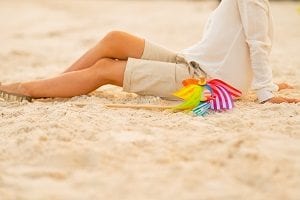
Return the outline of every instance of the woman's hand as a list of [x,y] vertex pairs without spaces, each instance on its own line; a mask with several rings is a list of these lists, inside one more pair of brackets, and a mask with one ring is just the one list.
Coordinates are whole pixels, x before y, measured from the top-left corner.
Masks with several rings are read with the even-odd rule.
[[[274,97],[266,101],[266,102],[275,103],[273,104],[288,103],[299,103],[300,101],[300,99],[291,98],[287,98],[278,96],[279,97]],[[287,89],[291,89],[295,88],[290,85],[286,83],[280,83],[278,84],[277,84],[279,88],[278,92],[279,91]]]
[[274,97],[270,99],[265,102],[275,103],[273,104],[288,103],[299,103],[300,101],[300,99],[291,98],[279,97]]

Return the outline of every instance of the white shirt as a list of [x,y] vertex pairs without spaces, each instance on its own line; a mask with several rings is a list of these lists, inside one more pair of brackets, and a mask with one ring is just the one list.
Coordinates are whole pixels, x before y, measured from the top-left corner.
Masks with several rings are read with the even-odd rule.
[[248,92],[252,80],[252,87],[256,92],[260,103],[274,97],[273,92],[278,90],[278,86],[272,82],[272,71],[269,62],[269,56],[272,47],[273,33],[273,22],[270,12],[270,8],[268,0],[223,0],[215,11],[211,15],[206,26],[204,35],[201,41],[189,48],[185,49],[181,52],[182,56],[189,62],[193,61],[199,64],[202,70],[209,76],[215,78],[219,78],[227,82],[233,86],[239,89],[244,93]]

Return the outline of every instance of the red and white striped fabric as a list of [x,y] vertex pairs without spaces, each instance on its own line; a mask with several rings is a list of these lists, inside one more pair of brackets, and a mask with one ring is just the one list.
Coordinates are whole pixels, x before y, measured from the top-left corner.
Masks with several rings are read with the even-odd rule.
[[238,90],[234,88],[226,83],[222,81],[217,79],[214,79],[210,81],[209,80],[208,85],[211,87],[213,95],[213,99],[211,101],[210,99],[211,109],[215,110],[219,110],[232,109],[234,106],[233,97],[240,97],[242,93]]

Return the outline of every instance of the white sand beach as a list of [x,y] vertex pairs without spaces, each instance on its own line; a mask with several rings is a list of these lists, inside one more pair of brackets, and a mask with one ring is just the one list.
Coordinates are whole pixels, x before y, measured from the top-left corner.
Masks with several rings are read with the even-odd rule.
[[[145,97],[123,92],[121,88],[106,85],[89,95],[67,99],[46,99],[27,103],[5,102],[0,100],[0,200],[120,200],[168,200],[172,199],[177,200],[300,200],[300,104],[258,104],[253,93],[246,98],[237,102],[234,110],[228,112],[211,114],[205,117],[196,117],[183,113],[172,113],[168,111],[136,109],[113,109],[103,106],[108,103],[130,103],[166,105],[172,103],[156,97]],[[61,72],[111,30],[124,30],[164,45],[176,51],[187,47],[200,40],[205,22],[218,2],[212,1],[199,2],[193,1],[138,1],[52,0],[1,0],[0,5],[1,42],[0,55],[0,82],[8,83],[49,77]],[[288,82],[296,88],[280,92],[282,96],[300,98],[300,14],[297,10],[298,2],[271,2],[275,24],[275,41],[271,61],[275,82]]]

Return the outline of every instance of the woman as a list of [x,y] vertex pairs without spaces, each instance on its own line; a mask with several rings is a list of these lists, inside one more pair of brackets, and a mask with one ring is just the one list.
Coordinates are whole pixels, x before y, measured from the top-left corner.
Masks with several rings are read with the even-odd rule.
[[268,59],[272,43],[272,20],[268,0],[223,0],[219,6],[212,14],[207,24],[205,33],[201,41],[193,46],[178,53],[169,50],[158,45],[124,32],[116,31],[110,32],[94,47],[85,54],[62,74],[52,78],[27,82],[1,85],[0,90],[3,96],[7,98],[20,96],[26,99],[48,97],[70,97],[87,94],[105,84],[111,84],[123,87],[125,91],[146,95],[153,95],[172,99],[171,94],[181,87],[182,80],[196,76],[205,76],[209,78],[218,78],[225,81],[240,90],[245,94],[250,86],[251,82],[260,102],[283,103],[281,102],[296,103],[300,100],[273,96],[274,92],[283,89],[292,88],[287,84],[283,83],[277,85],[273,83],[271,70]]

